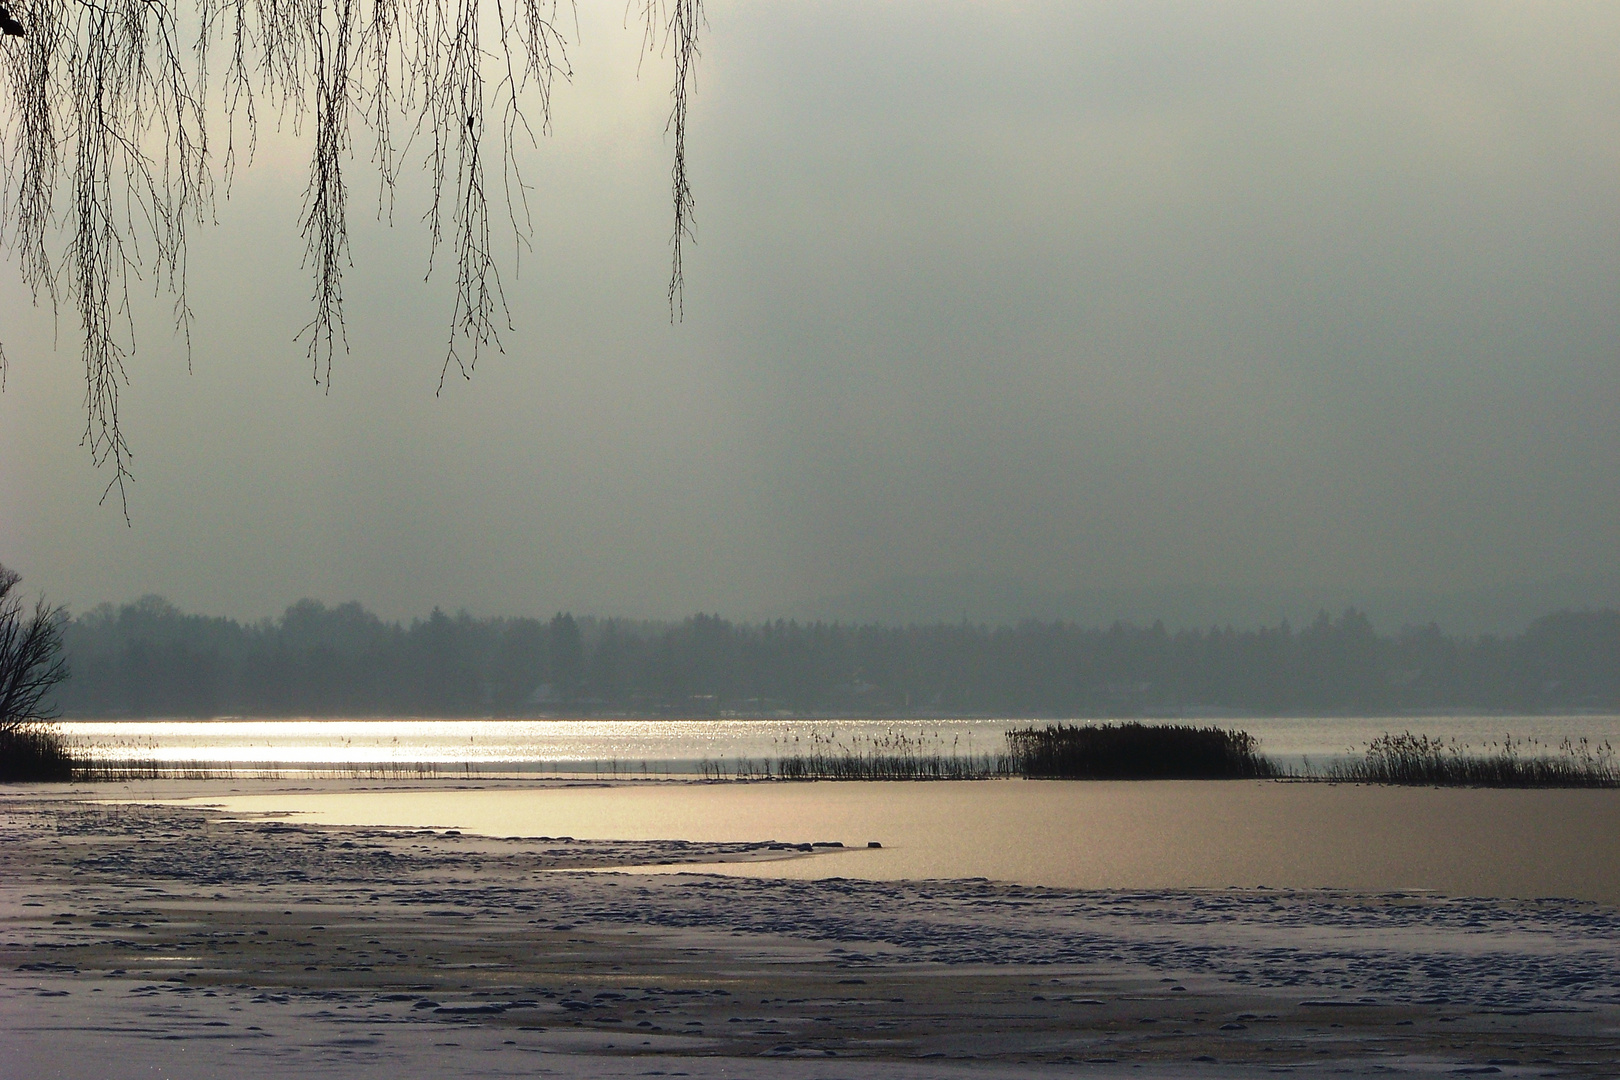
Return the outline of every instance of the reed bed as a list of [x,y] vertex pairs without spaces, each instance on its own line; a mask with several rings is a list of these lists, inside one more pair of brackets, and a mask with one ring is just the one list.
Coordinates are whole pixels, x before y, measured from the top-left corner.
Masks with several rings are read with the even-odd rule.
[[957,742],[891,731],[883,736],[840,738],[837,732],[816,732],[784,742],[782,753],[761,759],[703,760],[697,772],[709,781],[881,781],[974,780],[1005,778],[1096,780],[1155,780],[1287,779],[1302,781],[1454,786],[1575,788],[1620,786],[1620,766],[1610,745],[1568,740],[1550,750],[1533,741],[1506,740],[1477,752],[1468,746],[1412,734],[1386,735],[1374,740],[1362,757],[1292,771],[1262,755],[1257,740],[1247,732],[1222,728],[1123,722],[1082,725],[1057,724],[1008,731],[1004,753],[980,753]]
[[1283,772],[1258,752],[1256,740],[1247,733],[1220,729],[1123,723],[1098,725],[1052,725],[1007,732],[1005,753],[978,753],[971,747],[892,731],[880,737],[841,739],[835,733],[812,733],[804,743],[795,741],[790,752],[762,760],[704,761],[699,771],[710,780],[978,780],[1014,777],[1046,779],[1211,779],[1279,777]]
[[406,763],[400,762],[347,763],[325,764],[314,767],[271,762],[166,761],[153,759],[86,758],[79,761],[69,779],[91,782],[119,782],[165,780],[190,780],[281,779],[292,776],[310,779],[388,780],[414,780],[437,779],[441,774],[441,766],[430,762]]
[[1201,728],[1183,725],[1151,725],[1129,722],[1098,725],[1054,725],[1010,731],[1007,735],[1012,772],[1031,778],[1116,780],[1177,779],[1236,779],[1273,778],[1283,774],[1274,764],[1258,752],[1257,740],[1245,732],[1211,727]]
[[707,779],[806,781],[829,780],[874,781],[977,780],[1013,776],[1006,753],[979,753],[954,738],[948,746],[941,737],[919,736],[893,730],[877,736],[840,737],[836,731],[814,733],[782,743],[785,752],[758,761],[742,758],[727,762],[707,760],[700,763],[700,773]]
[[1482,753],[1452,741],[1405,732],[1383,735],[1374,740],[1361,758],[1334,764],[1311,775],[1320,779],[1398,785],[1552,788],[1599,788],[1620,786],[1620,769],[1609,743],[1594,745],[1584,738],[1573,741],[1566,739],[1553,749],[1534,741],[1516,741],[1509,736],[1500,744],[1489,744]]
[[87,782],[123,782],[177,779],[193,780],[236,779],[240,777],[230,766],[204,762],[169,762],[141,759],[87,758],[74,772],[72,779]]
[[[1004,751],[983,753],[959,740],[892,730],[880,736],[840,735],[836,729],[783,738],[776,754],[758,759],[702,760],[694,771],[709,781],[931,781],[1011,778],[1093,780],[1164,780],[1277,779],[1402,785],[1550,788],[1620,788],[1620,765],[1610,744],[1566,739],[1555,747],[1508,738],[1479,750],[1465,744],[1406,732],[1379,736],[1360,756],[1288,771],[1259,752],[1257,739],[1242,730],[1132,722],[1079,725],[1058,724],[1007,731]],[[476,763],[358,762],[313,766],[267,762],[165,761],[142,757],[97,757],[88,748],[72,746],[48,725],[0,733],[0,780],[111,781],[311,778],[404,781],[476,776],[482,771]],[[592,762],[596,778],[652,778],[647,761],[635,766],[615,760]],[[554,770],[561,775],[594,771],[576,762]]]
[[0,728],[0,781],[15,782],[41,781],[46,782],[72,780],[85,762],[55,727],[41,723]]

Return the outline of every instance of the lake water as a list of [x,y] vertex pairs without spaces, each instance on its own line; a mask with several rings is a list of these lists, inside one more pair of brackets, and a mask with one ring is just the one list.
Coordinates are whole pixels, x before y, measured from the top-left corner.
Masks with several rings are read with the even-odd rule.
[[[791,877],[988,878],[1029,884],[1093,888],[1273,887],[1378,890],[1428,889],[1450,894],[1526,897],[1567,896],[1620,904],[1620,791],[1445,790],[1267,782],[1179,783],[1036,782],[719,784],[643,781],[597,784],[595,778],[697,773],[704,762],[759,761],[827,745],[867,749],[904,745],[929,753],[996,754],[1008,729],[1029,723],[1010,720],[224,720],[66,724],[68,735],[109,759],[228,763],[236,777],[250,777],[258,763],[279,763],[281,782],[224,783],[204,800],[243,813],[289,813],[329,824],[451,828],[497,836],[570,836],[582,839],[843,842],[846,852],[767,863],[714,865],[713,872]],[[1270,719],[1219,720],[1257,735],[1263,750],[1286,764],[1344,756],[1386,731],[1413,731],[1481,748],[1510,736],[1552,747],[1565,738],[1620,743],[1620,716]],[[441,779],[426,783],[364,785],[323,783],[321,773],[360,775],[367,764],[433,765]],[[542,781],[546,772],[594,782]]]
[[[1004,732],[1033,722],[1005,719],[746,720],[260,719],[73,721],[62,724],[65,734],[99,758],[121,761],[208,762],[243,767],[268,763],[295,770],[378,764],[427,765],[450,771],[584,773],[594,775],[699,772],[704,762],[754,761],[809,752],[817,741],[865,749],[902,742],[925,753],[988,754],[1005,750]],[[1289,767],[1361,752],[1370,740],[1385,732],[1411,731],[1482,748],[1507,736],[1553,748],[1564,738],[1620,744],[1620,716],[1457,716],[1258,718],[1165,721],[1240,728],[1260,738],[1261,750]]]
[[717,864],[679,869],[773,877],[901,879],[984,877],[1033,885],[1109,889],[1264,887],[1371,891],[1430,890],[1455,896],[1566,897],[1620,904],[1620,791],[1432,789],[1292,782],[1086,782],[997,780],[976,782],[888,783],[503,782],[491,784],[382,785],[366,790],[329,783],[263,793],[263,782],[250,782],[187,801],[245,814],[280,814],[331,825],[454,828],[484,835],[637,840],[843,842],[849,850],[777,862]]

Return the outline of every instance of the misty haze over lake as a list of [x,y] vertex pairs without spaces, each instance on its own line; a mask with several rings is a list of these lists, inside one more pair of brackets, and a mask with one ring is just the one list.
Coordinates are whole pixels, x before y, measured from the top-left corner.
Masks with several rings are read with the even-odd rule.
[[[674,621],[701,610],[737,619],[956,620],[1057,619],[1251,627],[1358,607],[1385,633],[1436,620],[1448,634],[1514,633],[1551,611],[1616,605],[1620,513],[1620,314],[1619,89],[1620,15],[1611,5],[1321,3],[945,5],[915,0],[880,4],[710,4],[689,128],[698,239],[687,248],[684,321],[668,313],[668,86],[636,75],[639,42],[617,7],[582,6],[572,81],[555,89],[553,134],[523,153],[538,243],[504,284],[517,329],[437,398],[446,294],[423,276],[421,233],[376,222],[356,154],[347,353],[323,389],[294,336],[309,318],[299,219],[309,149],[294,130],[267,130],[212,227],[190,235],[192,349],[170,337],[166,302],[132,297],[141,332],[120,402],[136,475],[127,527],[80,448],[84,383],[75,348],[18,288],[0,297],[9,369],[0,404],[0,558],[76,613],[155,592],[187,610],[258,620],[305,596],[406,621],[438,608],[506,618],[572,612]],[[414,223],[422,193],[406,181],[393,216]]]

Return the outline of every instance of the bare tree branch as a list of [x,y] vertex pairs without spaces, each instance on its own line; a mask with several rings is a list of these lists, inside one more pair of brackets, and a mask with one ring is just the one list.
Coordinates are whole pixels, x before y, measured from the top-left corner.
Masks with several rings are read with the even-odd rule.
[[[532,244],[533,224],[517,149],[550,130],[553,80],[572,76],[557,0],[194,0],[195,42],[182,49],[179,14],[169,0],[18,0],[9,6],[22,33],[0,33],[0,76],[9,94],[0,106],[0,240],[10,249],[35,304],[67,301],[82,331],[87,447],[94,464],[112,470],[104,497],[116,488],[127,519],[132,457],[118,410],[136,340],[131,285],[149,272],[151,288],[173,296],[175,330],[189,345],[193,313],[187,301],[187,228],[211,217],[215,175],[205,120],[210,107],[222,109],[228,128],[221,171],[228,186],[240,160],[252,161],[261,118],[274,113],[298,132],[309,119],[314,143],[299,224],[312,280],[312,317],[302,330],[316,381],[330,389],[336,352],[347,349],[343,275],[349,267],[347,159],[353,155],[355,124],[370,127],[381,214],[391,212],[400,169],[419,138],[432,193],[424,220],[431,242],[429,277],[444,247],[453,259],[453,294],[440,389],[452,367],[469,378],[482,348],[501,349],[500,329],[512,327],[496,252],[488,174],[492,153],[500,157],[500,190],[518,256]],[[687,110],[698,53],[702,0],[632,0],[643,5],[645,53],[660,36],[676,70],[668,129],[674,133],[671,318],[683,313],[682,243],[692,238],[693,200],[686,169]],[[209,57],[224,48],[224,65],[211,84]],[[0,342],[0,389],[8,359]]]
[[314,317],[301,333],[310,335],[309,351],[316,381],[330,388],[332,359],[339,338],[347,349],[342,310],[343,265],[349,255],[346,222],[347,195],[341,164],[349,148],[350,52],[356,12],[355,0],[332,0],[331,11],[315,8],[311,24],[314,49],[315,144],[306,191],[302,229],[306,244],[306,265],[315,264]]
[[21,597],[14,592],[21,578],[17,574],[0,564],[0,736],[30,725],[52,719],[57,715],[47,700],[50,691],[67,677],[67,667],[61,655],[61,624],[65,615],[61,609],[50,607],[42,597],[36,603],[31,617],[27,617]]
[[668,294],[671,322],[684,320],[683,242],[689,239],[695,242],[693,219],[695,205],[686,169],[686,138],[689,97],[695,78],[700,28],[704,25],[702,0],[638,0],[641,4],[640,18],[643,30],[642,57],[658,49],[673,53],[675,72],[671,109],[665,133],[674,132],[674,149],[671,182],[674,224],[671,243],[672,259]]
[[698,56],[698,33],[702,18],[702,0],[674,0],[669,35],[673,47],[676,73],[671,114],[666,130],[674,129],[674,159],[672,169],[672,193],[674,224],[672,236],[672,264],[668,295],[672,320],[684,318],[684,281],[682,261],[683,239],[694,239],[693,220],[695,205],[686,169],[686,140],[689,96]]

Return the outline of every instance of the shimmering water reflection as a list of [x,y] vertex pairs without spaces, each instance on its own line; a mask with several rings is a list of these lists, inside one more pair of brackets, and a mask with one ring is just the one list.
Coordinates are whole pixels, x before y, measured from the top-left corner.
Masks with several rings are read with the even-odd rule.
[[1003,752],[1009,722],[1000,720],[603,720],[411,719],[269,720],[221,719],[65,723],[64,733],[98,757],[110,760],[249,764],[266,762],[311,767],[375,763],[431,763],[453,769],[466,764],[488,771],[549,771],[618,774],[698,772],[703,762],[765,759],[809,752],[818,739],[871,746],[876,741],[903,742],[927,753],[983,754]]
[[[211,762],[242,765],[269,762],[296,768],[378,763],[427,764],[484,771],[551,771],[616,775],[699,771],[703,762],[765,759],[808,752],[818,738],[844,744],[905,743],[925,753],[996,754],[1004,749],[1004,732],[1033,721],[996,718],[966,719],[717,720],[301,719],[226,719],[210,720],[74,721],[62,725],[69,737],[99,758],[117,761]],[[1411,731],[1479,747],[1510,736],[1552,748],[1565,738],[1620,744],[1620,716],[1501,716],[1230,718],[1165,721],[1241,728],[1260,738],[1261,750],[1288,767],[1361,752],[1372,739],[1385,732]]]

